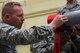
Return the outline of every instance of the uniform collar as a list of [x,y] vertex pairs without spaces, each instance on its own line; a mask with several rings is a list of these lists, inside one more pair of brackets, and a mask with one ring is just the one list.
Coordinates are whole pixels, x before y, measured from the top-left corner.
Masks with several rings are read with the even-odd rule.
[[71,5],[67,4],[66,3],[65,8],[73,8],[79,5],[78,1],[77,3],[76,1],[75,3]]

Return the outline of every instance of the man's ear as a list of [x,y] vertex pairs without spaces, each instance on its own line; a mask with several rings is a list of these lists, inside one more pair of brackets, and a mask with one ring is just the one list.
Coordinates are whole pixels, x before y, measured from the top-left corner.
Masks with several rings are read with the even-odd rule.
[[9,14],[5,14],[4,16],[7,21],[11,20],[10,19],[10,18]]
[[10,18],[9,15],[10,14],[5,14],[5,18]]

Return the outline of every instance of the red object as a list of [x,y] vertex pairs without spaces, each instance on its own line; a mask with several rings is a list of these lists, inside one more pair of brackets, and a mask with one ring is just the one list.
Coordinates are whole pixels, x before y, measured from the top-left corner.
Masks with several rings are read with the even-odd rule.
[[47,22],[48,24],[51,23],[51,22],[55,17],[61,15],[59,14],[51,14],[53,15],[49,15],[47,19]]
[[[55,31],[54,42],[54,53],[60,53],[60,28],[59,28],[55,29],[54,33]],[[55,18],[57,18],[55,17],[60,15],[58,14],[51,14],[53,15],[49,15],[47,21],[48,24],[52,22],[51,21]]]

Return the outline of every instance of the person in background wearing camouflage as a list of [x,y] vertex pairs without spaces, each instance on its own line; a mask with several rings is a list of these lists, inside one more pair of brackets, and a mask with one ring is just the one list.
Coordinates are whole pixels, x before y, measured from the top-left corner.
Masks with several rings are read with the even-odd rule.
[[[67,36],[69,36],[69,35],[64,36],[65,34],[68,34],[69,31],[73,31],[72,34],[70,36],[74,36],[74,38],[69,38],[70,40],[62,47],[62,53],[79,53],[80,52],[80,50],[79,50],[80,48],[79,48],[80,46],[78,45],[80,43],[78,42],[78,44],[73,43],[74,41],[71,41],[76,38],[77,35],[79,37],[80,36],[80,32],[79,32],[80,31],[80,24],[77,24],[70,29],[70,27],[68,27],[68,29],[65,29],[64,27],[62,32],[63,32],[62,34],[64,35],[60,37],[63,37],[63,38],[60,39],[63,40],[64,37],[65,39],[68,39]],[[64,15],[64,14],[70,13],[70,12],[77,11],[77,10],[80,10],[80,5],[77,0],[67,0],[67,3],[63,6],[59,8],[59,10],[58,10],[58,14]],[[76,42],[80,40],[77,40]],[[64,41],[61,41],[64,42]],[[76,17],[75,17],[76,18]],[[71,39],[72,39],[72,40]],[[77,46],[78,46],[78,47]]]
[[62,15],[66,13],[72,12],[78,10],[80,10],[80,5],[77,0],[67,0],[67,3],[63,6],[59,8],[58,13],[58,14],[62,14]]

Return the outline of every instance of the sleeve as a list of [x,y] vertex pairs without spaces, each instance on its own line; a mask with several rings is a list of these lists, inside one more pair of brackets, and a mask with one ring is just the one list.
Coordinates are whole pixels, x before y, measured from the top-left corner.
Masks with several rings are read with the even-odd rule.
[[31,46],[31,51],[34,53],[53,53],[54,42],[53,44],[54,40],[52,36],[50,38],[48,35],[47,39],[45,39],[39,42],[32,45]]
[[48,45],[50,44],[41,44],[40,46],[40,43],[34,46],[33,44],[32,51],[34,53],[53,53],[53,44]]
[[50,26],[42,26],[40,27],[34,26],[29,29],[23,29],[25,30],[19,29],[15,29],[17,28],[12,29],[8,29],[6,35],[7,36],[3,35],[2,39],[0,36],[0,40],[1,38],[3,42],[3,39],[5,39],[10,43],[17,44],[15,45],[19,44],[17,45],[22,44],[32,44],[38,42],[42,40],[48,36],[52,34],[53,30],[51,30]]

